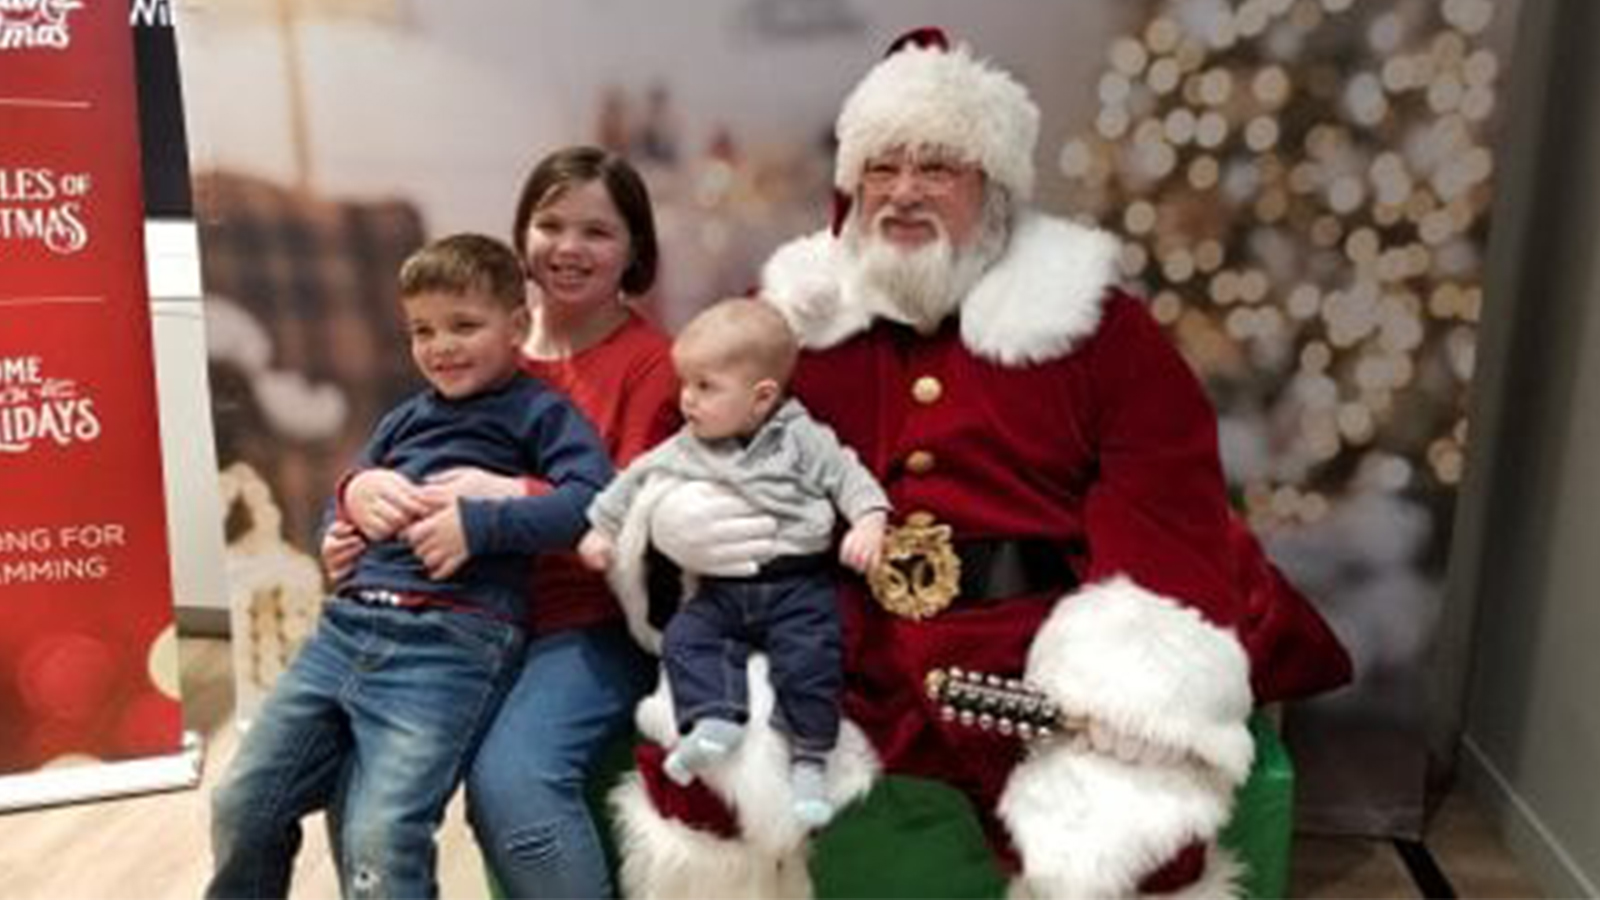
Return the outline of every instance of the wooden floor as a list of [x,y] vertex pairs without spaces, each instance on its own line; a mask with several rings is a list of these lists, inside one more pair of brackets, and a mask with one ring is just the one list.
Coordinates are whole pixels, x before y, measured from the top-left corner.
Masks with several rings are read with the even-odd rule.
[[[181,642],[187,727],[205,737],[205,767],[201,787],[192,790],[0,814],[0,896],[8,900],[109,899],[189,900],[200,895],[210,869],[206,797],[234,752],[237,736],[231,720],[232,692],[228,643],[219,639],[187,638]],[[1386,841],[1301,837],[1296,844],[1290,896],[1300,898],[1409,898],[1422,896],[1394,848]],[[1538,891],[1508,856],[1489,825],[1468,796],[1449,797],[1431,825],[1426,843],[1460,898],[1538,897]],[[441,839],[440,882],[444,897],[475,898],[487,896],[481,866],[464,824],[459,799],[452,807]],[[338,891],[319,821],[308,828],[292,895],[298,898],[336,898]]]

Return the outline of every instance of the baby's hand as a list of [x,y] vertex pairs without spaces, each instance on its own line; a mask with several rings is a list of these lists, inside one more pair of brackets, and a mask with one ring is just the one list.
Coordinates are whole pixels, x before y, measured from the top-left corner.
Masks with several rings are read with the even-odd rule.
[[863,516],[855,522],[846,534],[841,544],[840,557],[842,563],[853,570],[864,574],[881,564],[887,519],[886,512],[874,511]]
[[608,569],[613,562],[614,546],[612,539],[600,530],[591,528],[578,543],[577,551],[584,565],[592,570],[602,572]]

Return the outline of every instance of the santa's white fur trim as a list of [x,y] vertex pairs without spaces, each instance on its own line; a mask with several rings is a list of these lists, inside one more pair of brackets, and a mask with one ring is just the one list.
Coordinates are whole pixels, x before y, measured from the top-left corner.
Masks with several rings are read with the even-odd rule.
[[1031,198],[1034,180],[1033,153],[1037,142],[1040,114],[1027,89],[1004,70],[974,56],[965,44],[951,49],[912,47],[893,53],[874,66],[845,100],[835,127],[839,145],[836,161],[835,186],[853,197],[868,159],[894,148],[943,147],[957,152],[964,160],[977,163],[992,181],[1004,186],[1016,203]]
[[977,355],[1010,366],[1021,366],[1064,356],[1082,338],[1098,328],[1106,290],[1117,278],[1118,241],[1109,233],[1066,220],[1039,215],[1019,217],[1005,253],[985,274],[962,304],[961,326],[964,344]]
[[[1027,213],[1017,219],[1003,254],[983,275],[961,305],[963,343],[978,356],[1003,365],[1018,366],[1063,357],[1098,327],[1105,297],[1117,278],[1118,241],[1109,233],[1068,220]],[[779,307],[807,350],[832,347],[870,327],[876,314],[869,300],[850,291],[847,270],[849,262],[840,240],[825,230],[787,243],[771,256],[761,271],[762,295]]]
[[[804,840],[807,830],[792,814],[793,797],[790,782],[790,756],[786,738],[769,724],[775,703],[765,654],[752,654],[748,664],[750,719],[740,744],[727,758],[704,771],[699,777],[732,808],[745,841],[772,853],[786,852]],[[838,743],[827,759],[827,786],[830,799],[838,809],[867,792],[877,775],[880,763],[862,731],[848,720],[842,722]],[[634,718],[641,734],[669,749],[679,739],[668,680],[663,676],[656,691],[640,702]]]
[[651,516],[660,499],[684,481],[664,472],[650,475],[631,503],[615,541],[613,563],[606,573],[608,583],[623,610],[630,633],[638,644],[649,653],[659,656],[662,639],[661,632],[648,621],[649,606],[648,585],[645,571]]
[[[612,797],[624,830],[624,882],[628,896],[806,896],[810,881],[803,881],[807,829],[793,816],[789,750],[785,738],[769,725],[774,703],[765,655],[754,654],[748,664],[750,720],[740,745],[725,759],[701,773],[700,778],[732,810],[741,832],[738,840],[721,839],[660,816],[646,799],[637,799],[643,788],[632,783],[621,786]],[[838,810],[868,792],[881,766],[862,730],[847,720],[842,723],[838,744],[827,759],[826,776],[828,797]],[[664,677],[655,692],[641,702],[634,715],[640,733],[667,748],[679,739],[669,687]]]
[[804,349],[819,349],[831,347],[869,328],[873,315],[859,302],[848,305],[844,302],[842,279],[842,242],[826,229],[781,245],[764,265],[760,278],[762,295],[782,312]]
[[621,860],[619,878],[622,895],[637,900],[652,898],[687,900],[703,898],[796,898],[810,898],[812,890],[803,843],[778,853],[764,852],[744,842],[722,839],[661,815],[652,804],[637,772],[628,774],[609,797],[619,832]]
[[997,808],[1023,861],[1023,877],[1039,897],[1127,897],[1135,894],[1138,883],[1196,840],[1210,844],[1226,822],[1232,806],[1232,787],[1184,760],[1155,765],[1144,760],[1127,761],[1093,750],[1084,744],[1066,741],[1042,746],[1012,772]]
[[1097,730],[1096,743],[1133,744],[1138,749],[1122,755],[1159,759],[1179,755],[1212,770],[1229,790],[1248,776],[1255,748],[1246,722],[1253,706],[1247,657],[1235,633],[1207,622],[1195,609],[1145,589],[1126,577],[1120,576],[1082,588],[1058,601],[1030,647],[1024,678],[1046,691],[1066,713],[1087,716]]

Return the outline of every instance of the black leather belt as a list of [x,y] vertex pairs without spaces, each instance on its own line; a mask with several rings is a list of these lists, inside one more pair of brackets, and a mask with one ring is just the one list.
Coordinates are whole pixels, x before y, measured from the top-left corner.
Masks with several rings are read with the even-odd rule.
[[956,554],[961,561],[959,597],[963,600],[978,601],[1049,592],[1064,592],[1077,586],[1079,582],[1069,563],[1070,552],[1067,544],[1040,539],[1012,539],[1008,540],[959,540],[953,543]]
[[[1071,543],[1036,539],[1013,539],[1009,540],[966,540],[953,542],[951,546],[961,565],[958,597],[964,602],[974,603],[1035,594],[1064,593],[1078,586],[1079,582],[1068,561],[1075,555]],[[657,551],[651,549],[649,571],[650,623],[662,629],[679,604],[682,587],[677,567]],[[756,577],[776,577],[832,564],[832,554],[816,554],[804,556],[782,557],[767,564]]]

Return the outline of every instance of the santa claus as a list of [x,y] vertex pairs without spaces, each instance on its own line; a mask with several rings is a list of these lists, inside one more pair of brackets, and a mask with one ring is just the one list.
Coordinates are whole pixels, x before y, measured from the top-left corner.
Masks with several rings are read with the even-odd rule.
[[[835,226],[781,247],[764,268],[760,293],[784,312],[805,348],[793,392],[865,460],[890,494],[899,528],[888,566],[872,579],[841,579],[839,605],[846,627],[846,729],[828,770],[838,805],[867,792],[879,771],[936,780],[967,794],[1012,880],[1013,896],[1108,897],[1145,893],[1230,894],[1236,869],[1215,841],[1253,759],[1247,720],[1255,704],[1325,689],[1349,679],[1348,658],[1311,608],[1275,571],[1231,513],[1217,454],[1215,417],[1200,384],[1138,300],[1115,286],[1119,245],[1111,234],[1030,209],[1039,112],[1028,91],[1005,71],[932,33],[918,33],[877,64],[847,98],[837,122]],[[623,886],[631,896],[792,896],[808,894],[804,829],[789,813],[782,738],[761,730],[689,790],[659,777],[659,749],[644,747],[640,770],[614,796],[623,830]],[[731,496],[691,484],[655,504],[651,540],[688,570],[734,575],[760,566],[766,522]],[[926,686],[949,668],[1020,680],[1045,699],[1050,738],[1022,740],[1001,708],[953,716]],[[667,699],[656,695],[639,709],[645,735],[668,747],[678,738]],[[881,852],[916,854],[919,824],[908,817]],[[756,699],[751,727],[763,725],[771,699]]]

